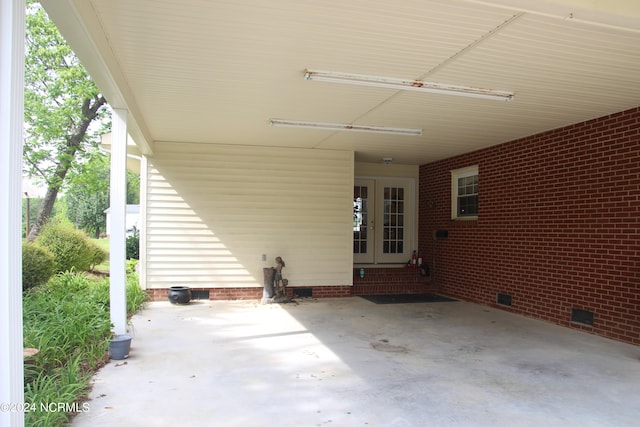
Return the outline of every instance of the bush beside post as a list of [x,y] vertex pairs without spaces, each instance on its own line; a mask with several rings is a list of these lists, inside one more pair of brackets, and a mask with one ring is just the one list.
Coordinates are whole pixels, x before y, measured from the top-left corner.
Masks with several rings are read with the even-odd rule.
[[56,274],[69,271],[89,271],[93,266],[98,264],[106,259],[107,253],[101,248],[94,244],[84,232],[74,229],[71,224],[53,220],[45,226],[35,242],[48,249],[54,255],[55,269]]
[[47,249],[35,243],[27,242],[22,245],[22,283],[23,291],[46,283],[54,273],[55,263],[53,254]]

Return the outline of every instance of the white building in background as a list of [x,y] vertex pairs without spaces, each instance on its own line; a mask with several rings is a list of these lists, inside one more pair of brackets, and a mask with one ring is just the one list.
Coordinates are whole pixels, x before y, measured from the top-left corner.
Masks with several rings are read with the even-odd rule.
[[[136,204],[126,204],[126,212],[125,223],[126,227],[127,235],[129,235],[133,233],[134,228],[138,230],[140,229],[140,205]],[[106,229],[108,234],[110,227],[110,208],[108,208],[104,211],[106,215]]]

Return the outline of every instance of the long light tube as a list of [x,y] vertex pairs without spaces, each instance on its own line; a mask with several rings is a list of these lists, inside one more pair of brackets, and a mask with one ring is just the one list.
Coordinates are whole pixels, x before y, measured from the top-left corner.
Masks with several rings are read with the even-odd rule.
[[328,82],[379,87],[400,90],[405,90],[463,96],[495,100],[510,101],[514,96],[514,92],[446,84],[429,82],[418,80],[411,80],[346,73],[341,72],[317,71],[306,69],[304,76],[305,80],[314,80]]
[[422,129],[412,128],[403,128],[361,125],[344,123],[317,122],[309,121],[303,121],[272,118],[274,119],[270,119],[270,125],[277,127],[285,127],[302,128],[326,130],[362,132],[379,133],[412,136],[418,136],[422,135]]

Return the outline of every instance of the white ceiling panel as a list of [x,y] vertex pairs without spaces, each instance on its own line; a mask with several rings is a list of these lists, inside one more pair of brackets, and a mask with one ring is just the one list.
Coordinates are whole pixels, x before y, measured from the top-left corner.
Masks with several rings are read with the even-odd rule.
[[[468,0],[342,0],[314,2],[294,0],[267,1],[263,0],[44,0],[44,5],[105,93],[121,94],[115,102],[130,108],[142,135],[150,141],[214,143],[354,150],[359,161],[378,161],[383,157],[393,157],[398,163],[421,164],[640,105],[640,8],[617,0],[587,8],[572,0],[496,0],[492,2]],[[514,101],[504,102],[303,80],[306,68],[437,82],[514,91]],[[423,135],[417,137],[270,127],[269,118],[347,123],[423,129]],[[76,19],[67,19],[72,10]]]

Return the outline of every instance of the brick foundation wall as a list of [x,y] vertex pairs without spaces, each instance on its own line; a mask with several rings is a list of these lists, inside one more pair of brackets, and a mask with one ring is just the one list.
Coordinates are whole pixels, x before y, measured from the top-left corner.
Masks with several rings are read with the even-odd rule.
[[[419,234],[420,248],[430,265],[435,244],[436,261],[435,285],[442,293],[463,299],[495,306],[518,313],[635,344],[640,344],[640,123],[640,107],[630,110],[528,137],[420,167],[420,223]],[[451,221],[451,170],[473,165],[479,165],[479,217],[472,221]],[[571,322],[572,307],[595,313],[593,327]],[[497,292],[512,296],[512,306],[496,305]],[[448,238],[434,242],[432,234],[435,229],[448,229]]]
[[[191,287],[191,291],[209,291],[209,300],[241,300],[260,299],[262,296],[262,288],[199,288]],[[150,301],[167,301],[169,289],[166,288],[162,289],[148,289],[147,294]]]
[[[263,287],[258,288],[191,288],[192,291],[209,291],[209,300],[260,300],[263,295]],[[346,297],[351,297],[351,286],[317,286],[311,288],[313,298]],[[148,289],[147,293],[149,301],[167,301],[169,289]],[[293,297],[296,287],[287,287],[287,293],[289,297]]]
[[[319,286],[317,287],[312,287],[312,296],[315,298],[327,298],[348,297],[352,296],[351,292],[352,286]],[[291,289],[288,289],[288,293],[295,291],[295,288]]]
[[[399,268],[365,268],[365,278],[360,278],[359,273],[359,267],[353,272],[353,286],[324,286],[302,287],[287,287],[287,293],[289,297],[295,297],[296,290],[305,291],[311,290],[313,298],[331,298],[350,297],[354,295],[389,294],[416,293],[426,293],[435,291],[431,285],[429,276],[422,276],[419,269]],[[209,291],[209,300],[252,300],[261,299],[263,294],[263,287],[258,288],[191,288],[192,291]],[[169,289],[148,289],[147,293],[150,301],[167,301]]]

